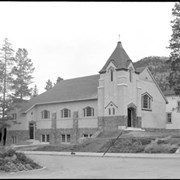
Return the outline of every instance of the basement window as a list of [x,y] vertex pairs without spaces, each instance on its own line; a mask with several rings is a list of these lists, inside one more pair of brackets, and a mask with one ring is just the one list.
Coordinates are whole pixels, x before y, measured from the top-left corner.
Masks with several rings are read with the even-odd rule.
[[172,114],[171,113],[167,113],[167,123],[172,123]]
[[61,142],[64,143],[70,143],[71,141],[71,135],[69,134],[62,134],[61,137]]
[[16,136],[12,136],[12,144],[16,144],[17,143],[16,138]]
[[48,134],[42,134],[41,137],[41,142],[50,142],[50,135]]

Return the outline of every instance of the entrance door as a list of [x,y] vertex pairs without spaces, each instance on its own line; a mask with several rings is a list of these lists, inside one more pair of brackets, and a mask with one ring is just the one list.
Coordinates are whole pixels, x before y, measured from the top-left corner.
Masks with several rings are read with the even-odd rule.
[[29,123],[29,137],[30,139],[34,139],[34,123]]
[[130,127],[132,127],[132,109],[128,108],[128,122],[127,126]]

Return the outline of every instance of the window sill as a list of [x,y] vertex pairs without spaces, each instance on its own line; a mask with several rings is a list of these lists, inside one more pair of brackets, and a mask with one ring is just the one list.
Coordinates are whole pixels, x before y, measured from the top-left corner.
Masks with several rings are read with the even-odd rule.
[[142,108],[143,111],[152,111],[152,109],[148,109]]

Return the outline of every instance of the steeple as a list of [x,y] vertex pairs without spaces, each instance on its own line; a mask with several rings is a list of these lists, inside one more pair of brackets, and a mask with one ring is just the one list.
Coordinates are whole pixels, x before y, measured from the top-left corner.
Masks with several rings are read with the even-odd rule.
[[120,40],[119,42],[118,40],[117,45],[115,49],[109,58],[104,66],[99,72],[100,73],[105,73],[106,71],[106,69],[110,62],[113,62],[116,67],[116,70],[123,69],[127,69],[128,66],[130,62],[132,62],[131,60],[125,51]]

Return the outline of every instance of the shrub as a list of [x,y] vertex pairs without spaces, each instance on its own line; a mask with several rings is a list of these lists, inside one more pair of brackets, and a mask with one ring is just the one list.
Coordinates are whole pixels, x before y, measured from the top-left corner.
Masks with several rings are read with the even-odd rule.
[[147,145],[144,150],[145,153],[174,153],[177,149],[178,147],[176,145],[164,144],[157,144],[157,142],[153,141],[155,142],[151,142],[153,143]]

